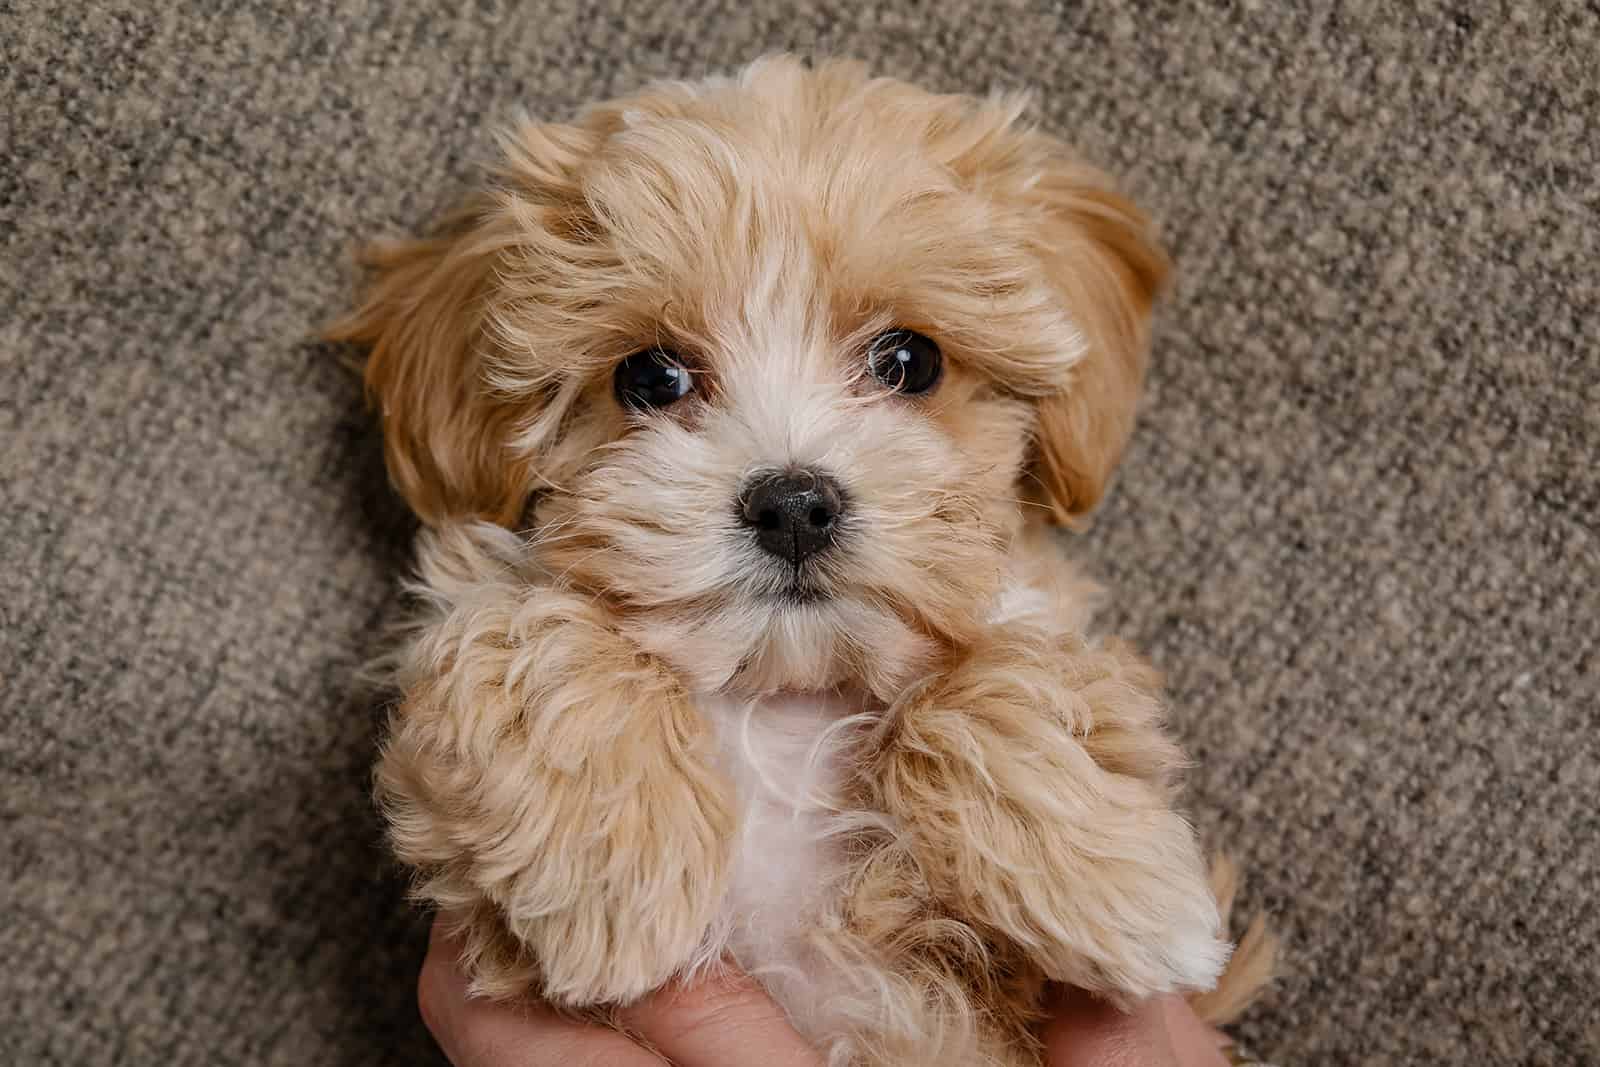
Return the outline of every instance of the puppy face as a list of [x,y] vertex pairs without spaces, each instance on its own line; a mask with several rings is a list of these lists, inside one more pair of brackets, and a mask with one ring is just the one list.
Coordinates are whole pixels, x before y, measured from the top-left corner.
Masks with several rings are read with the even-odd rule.
[[1006,574],[1009,544],[1030,519],[1072,520],[1096,504],[1126,439],[1143,370],[1146,314],[1165,267],[1140,215],[1051,139],[1017,127],[1017,103],[934,96],[839,63],[812,70],[782,59],[760,62],[734,80],[661,88],[589,111],[575,126],[521,126],[504,137],[505,158],[489,186],[436,238],[378,247],[374,292],[334,336],[372,345],[367,384],[383,414],[391,476],[426,522],[473,518],[526,527],[549,574],[605,600],[624,630],[699,687],[804,688],[856,682],[887,696],[943,649],[976,635]]

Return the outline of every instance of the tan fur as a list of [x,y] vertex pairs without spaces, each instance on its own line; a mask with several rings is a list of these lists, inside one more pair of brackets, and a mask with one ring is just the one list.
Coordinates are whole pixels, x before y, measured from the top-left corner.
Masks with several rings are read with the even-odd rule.
[[479,339],[483,299],[495,266],[493,234],[481,229],[483,206],[465,209],[433,239],[375,243],[362,258],[379,280],[362,308],[329,331],[329,339],[371,346],[365,374],[368,393],[383,420],[387,466],[392,480],[421,518],[431,522],[466,513],[501,523],[515,518],[528,491],[525,465],[503,448],[520,406],[502,402],[484,387]]
[[[332,334],[371,347],[367,385],[383,416],[391,477],[426,524],[416,590],[424,605],[402,653],[401,690],[377,777],[396,852],[418,870],[417,893],[461,926],[477,990],[498,997],[533,991],[572,1009],[597,1012],[729,956],[764,977],[805,1032],[838,1064],[1037,1063],[1036,1022],[1047,981],[1073,982],[1118,1000],[1212,987],[1228,954],[1193,832],[1171,805],[1181,755],[1163,730],[1158,677],[1127,648],[1085,636],[1097,591],[1061,562],[1044,524],[1079,519],[1101,498],[1131,427],[1145,362],[1146,320],[1166,265],[1140,213],[1058,143],[1020,123],[1020,101],[935,96],[839,62],[813,68],[779,57],[725,80],[659,86],[591,109],[571,125],[516,126],[485,189],[435,237],[378,245],[372,293]],[[831,471],[850,497],[839,548],[821,561],[815,602],[787,602],[733,507],[739,486],[755,473],[809,465]],[[730,739],[771,719],[798,698],[817,775],[794,810],[809,819],[782,891],[807,889],[801,925],[760,912],[743,825],[770,784]],[[699,389],[665,412],[626,414],[611,394],[612,369],[630,353],[661,343],[684,355]],[[948,362],[944,381],[926,397],[891,396],[866,373],[868,340],[896,325],[935,337]],[[1249,951],[1249,978],[1203,1002],[1213,1014],[1236,1010],[1271,961]]]
[[1069,164],[1052,172],[1032,190],[1047,209],[1041,257],[1068,296],[1085,331],[1090,356],[1079,364],[1072,386],[1042,401],[1039,408],[1040,473],[1058,518],[1071,524],[1098,505],[1131,432],[1145,371],[1149,312],[1168,271],[1167,258],[1152,238],[1142,214],[1127,200],[1075,171]]
[[[1252,918],[1237,942],[1227,968],[1214,988],[1193,994],[1188,999],[1200,1018],[1214,1025],[1224,1025],[1235,1021],[1260,995],[1277,974],[1278,939],[1267,927],[1265,917],[1258,914]],[[1211,881],[1212,891],[1224,920],[1230,916],[1240,880],[1236,866],[1224,856],[1213,861]]]

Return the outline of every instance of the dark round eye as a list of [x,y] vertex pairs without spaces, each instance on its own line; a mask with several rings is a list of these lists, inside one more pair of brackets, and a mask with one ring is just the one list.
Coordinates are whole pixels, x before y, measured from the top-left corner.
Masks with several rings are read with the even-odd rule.
[[910,394],[925,393],[939,381],[942,370],[942,356],[938,345],[928,337],[910,330],[898,329],[879,335],[869,347],[870,370],[874,377],[897,392]]
[[637,410],[666,407],[691,393],[695,387],[693,376],[676,354],[663,348],[652,348],[635,353],[622,361],[614,371],[614,387],[619,402],[625,407]]

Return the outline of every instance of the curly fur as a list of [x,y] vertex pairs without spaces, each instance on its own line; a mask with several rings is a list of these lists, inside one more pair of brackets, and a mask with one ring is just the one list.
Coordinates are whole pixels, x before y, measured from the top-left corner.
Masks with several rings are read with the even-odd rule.
[[[1034,1028],[1047,982],[1068,982],[1119,1000],[1215,987],[1229,953],[1193,832],[1172,806],[1180,753],[1163,731],[1158,679],[1128,648],[1085,636],[1096,590],[1059,561],[1045,525],[1079,520],[1101,499],[1131,427],[1145,363],[1146,321],[1166,265],[1139,212],[1056,141],[1022,124],[1020,99],[939,97],[839,62],[814,67],[777,57],[727,79],[664,85],[589,110],[571,125],[517,124],[484,188],[432,237],[373,246],[374,289],[332,335],[371,347],[365,377],[383,420],[390,476],[426,525],[415,589],[424,605],[400,654],[400,700],[376,776],[396,853],[417,870],[417,892],[462,929],[477,991],[503,997],[532,991],[573,1010],[602,1013],[681,975],[732,960],[762,978],[801,1028],[839,1064],[1037,1063]],[[810,600],[784,596],[785,573],[757,548],[734,503],[752,475],[796,467],[828,470],[851,501]],[[699,388],[665,412],[627,413],[611,395],[611,370],[628,354],[661,343],[685,355]],[[939,389],[921,398],[889,394],[866,373],[868,340],[894,326],[936,337],[948,364]],[[1260,939],[1207,1003],[1235,1011],[1268,976],[1271,945]]]

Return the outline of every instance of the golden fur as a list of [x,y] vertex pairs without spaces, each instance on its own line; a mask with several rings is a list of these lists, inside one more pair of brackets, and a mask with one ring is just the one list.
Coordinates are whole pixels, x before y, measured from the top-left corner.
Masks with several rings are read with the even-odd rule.
[[[1056,141],[1021,124],[1019,100],[936,96],[840,62],[808,66],[778,57],[724,80],[663,85],[588,110],[572,125],[516,125],[486,186],[433,237],[374,246],[375,287],[333,336],[370,347],[367,387],[382,416],[390,476],[425,524],[416,589],[425,604],[402,653],[401,700],[377,772],[395,850],[418,871],[417,892],[462,928],[476,990],[503,997],[533,991],[569,1009],[599,1011],[729,956],[764,978],[803,1030],[839,1064],[1036,1063],[1039,1001],[1047,981],[1069,982],[1120,1000],[1202,989],[1215,1014],[1236,1011],[1270,973],[1270,943],[1257,936],[1244,969],[1224,970],[1221,919],[1192,830],[1172,806],[1180,753],[1163,731],[1158,678],[1127,647],[1085,636],[1094,591],[1058,558],[1045,524],[1078,520],[1100,500],[1130,431],[1144,371],[1147,317],[1167,266],[1140,212]],[[796,466],[825,466],[850,493],[849,542],[819,569],[824,598],[784,600],[731,503],[749,475]],[[623,357],[660,343],[686,355],[700,388],[688,401],[643,416],[622,410],[609,383]],[[893,396],[865,373],[869,338],[896,325],[935,337],[947,360],[944,381],[926,397]],[[754,745],[777,745],[808,797],[774,809]],[[751,863],[755,820],[786,850]],[[793,915],[760,907],[768,893],[793,894]]]

